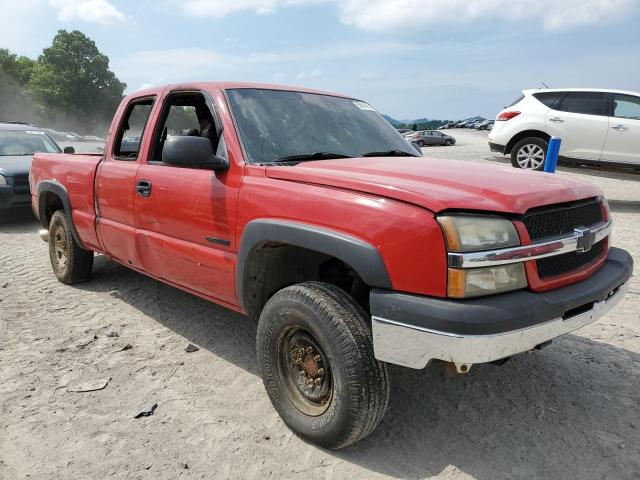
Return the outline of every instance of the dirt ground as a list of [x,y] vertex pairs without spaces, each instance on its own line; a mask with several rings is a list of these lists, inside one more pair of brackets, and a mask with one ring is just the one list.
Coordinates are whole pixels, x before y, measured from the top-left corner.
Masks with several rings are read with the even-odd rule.
[[[94,479],[257,478],[340,479],[413,478],[464,479],[640,479],[640,287],[637,275],[631,280],[624,303],[598,322],[563,338],[537,353],[521,355],[502,366],[476,365],[468,375],[447,377],[435,366],[419,371],[390,366],[392,392],[388,412],[376,432],[355,446],[338,452],[327,451],[301,441],[286,428],[271,406],[257,373],[255,357],[255,324],[248,319],[97,257],[92,281],[71,287],[58,283],[51,272],[46,246],[37,236],[38,227],[27,210],[0,219],[0,479]],[[616,224],[612,244],[628,249],[640,264],[640,177],[563,169],[557,175],[585,178],[602,186],[610,198]],[[451,131],[459,140],[455,147],[425,148],[425,155],[488,162],[503,161],[488,152],[485,132]],[[109,380],[104,390],[74,393],[85,381]],[[149,404],[158,403],[152,416],[133,418]],[[200,348],[193,353],[184,351],[190,342]]]

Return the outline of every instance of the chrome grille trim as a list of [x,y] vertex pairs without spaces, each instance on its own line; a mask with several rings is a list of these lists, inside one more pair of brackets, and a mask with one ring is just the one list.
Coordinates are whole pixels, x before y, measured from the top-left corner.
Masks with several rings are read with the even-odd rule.
[[460,253],[448,252],[448,266],[455,268],[466,268],[489,267],[545,258],[566,253],[583,250],[582,241],[587,230],[593,235],[592,244],[597,243],[607,237],[612,232],[613,224],[611,219],[588,229],[577,229],[571,234],[533,243],[529,245],[486,251]]

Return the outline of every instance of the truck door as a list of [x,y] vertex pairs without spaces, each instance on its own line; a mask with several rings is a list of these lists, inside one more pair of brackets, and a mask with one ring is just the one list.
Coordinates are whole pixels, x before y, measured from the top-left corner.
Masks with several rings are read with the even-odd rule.
[[640,97],[624,94],[617,94],[610,94],[612,101],[612,116],[609,117],[609,130],[602,156],[602,161],[608,161],[640,165]]
[[139,167],[138,158],[144,131],[148,121],[155,97],[135,98],[127,105],[121,118],[121,122],[114,134],[114,141],[107,148],[105,159],[101,164],[96,177],[96,195],[98,211],[97,230],[101,244],[108,254],[123,263],[137,268],[141,268],[136,251],[135,242],[134,195],[136,174]]
[[154,276],[226,303],[236,304],[235,285],[235,214],[238,184],[241,177],[239,167],[232,165],[227,172],[217,174],[212,170],[171,166],[162,163],[162,151],[165,140],[172,136],[199,136],[207,138],[218,155],[226,157],[225,143],[210,95],[199,91],[174,91],[165,98],[155,130],[149,157],[141,165],[136,178],[137,189],[134,200],[137,249],[144,269]]

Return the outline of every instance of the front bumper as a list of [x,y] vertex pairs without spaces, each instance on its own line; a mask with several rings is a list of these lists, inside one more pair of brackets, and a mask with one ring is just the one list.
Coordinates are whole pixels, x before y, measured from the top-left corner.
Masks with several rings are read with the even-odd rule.
[[0,209],[8,209],[14,207],[23,206],[27,206],[31,204],[31,198],[30,193],[15,193],[12,185],[7,186],[0,186]]
[[372,290],[370,299],[375,357],[379,360],[417,369],[424,368],[431,360],[436,359],[466,366],[503,359],[533,349],[537,346],[596,321],[614,307],[624,296],[625,282],[632,276],[633,260],[627,251],[611,248],[607,259],[601,268],[586,280],[548,292],[536,293],[523,290],[498,295],[462,300],[451,300],[418,296],[383,290]]

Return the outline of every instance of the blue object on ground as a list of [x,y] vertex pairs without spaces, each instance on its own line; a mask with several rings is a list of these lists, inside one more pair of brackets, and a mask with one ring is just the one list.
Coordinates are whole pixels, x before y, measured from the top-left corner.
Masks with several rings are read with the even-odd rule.
[[561,141],[561,137],[551,137],[548,147],[544,168],[544,172],[551,173],[555,172],[559,156]]

